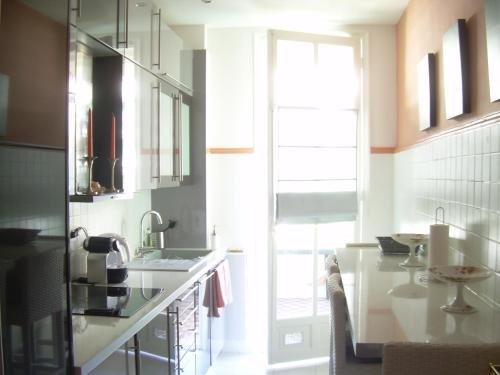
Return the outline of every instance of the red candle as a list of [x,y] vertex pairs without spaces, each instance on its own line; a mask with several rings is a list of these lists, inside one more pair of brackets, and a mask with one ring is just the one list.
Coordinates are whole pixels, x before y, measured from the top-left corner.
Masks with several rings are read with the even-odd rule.
[[93,109],[89,108],[88,113],[88,120],[87,127],[88,125],[87,132],[87,155],[89,158],[93,158],[93,127],[92,110]]
[[110,151],[109,158],[113,161],[116,157],[116,118],[114,114],[112,113],[111,123],[110,140]]

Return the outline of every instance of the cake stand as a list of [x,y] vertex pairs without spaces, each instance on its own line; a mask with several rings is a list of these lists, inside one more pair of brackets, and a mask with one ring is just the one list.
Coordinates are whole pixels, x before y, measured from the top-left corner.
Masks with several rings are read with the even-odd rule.
[[477,311],[473,306],[468,305],[464,298],[463,291],[464,285],[467,283],[481,281],[486,279],[491,276],[492,272],[484,267],[470,266],[463,266],[451,265],[449,266],[440,266],[430,267],[429,271],[435,278],[444,282],[455,284],[457,285],[457,294],[452,302],[441,307],[442,310],[447,312],[465,314],[472,313]]
[[391,235],[392,239],[400,243],[409,247],[410,249],[409,257],[402,263],[400,265],[404,267],[422,267],[426,265],[419,261],[416,255],[415,250],[416,247],[422,245],[427,244],[429,237],[427,234],[405,233],[397,233]]

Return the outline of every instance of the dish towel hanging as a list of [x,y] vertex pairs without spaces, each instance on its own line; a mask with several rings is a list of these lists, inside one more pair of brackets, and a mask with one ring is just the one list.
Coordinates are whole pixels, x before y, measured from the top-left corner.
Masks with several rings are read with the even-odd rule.
[[229,263],[227,259],[225,259],[215,268],[213,277],[208,280],[204,296],[203,305],[208,308],[208,317],[220,317],[223,308],[232,302],[232,292],[230,274]]

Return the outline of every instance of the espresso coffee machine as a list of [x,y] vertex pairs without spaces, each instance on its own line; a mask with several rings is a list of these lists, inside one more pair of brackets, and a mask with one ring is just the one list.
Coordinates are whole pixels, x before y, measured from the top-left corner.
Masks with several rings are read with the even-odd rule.
[[87,259],[87,282],[92,284],[96,283],[101,284],[112,284],[124,282],[128,274],[127,268],[123,261],[122,257],[119,250],[118,244],[116,239],[112,237],[90,237],[84,241],[84,247],[89,253]]

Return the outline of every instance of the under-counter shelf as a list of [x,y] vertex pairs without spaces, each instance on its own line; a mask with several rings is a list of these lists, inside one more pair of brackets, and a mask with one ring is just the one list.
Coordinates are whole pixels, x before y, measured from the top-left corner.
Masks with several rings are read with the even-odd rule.
[[131,199],[133,194],[117,193],[115,194],[90,195],[70,195],[69,200],[70,202],[81,203],[87,203],[100,202],[110,200],[116,200]]

